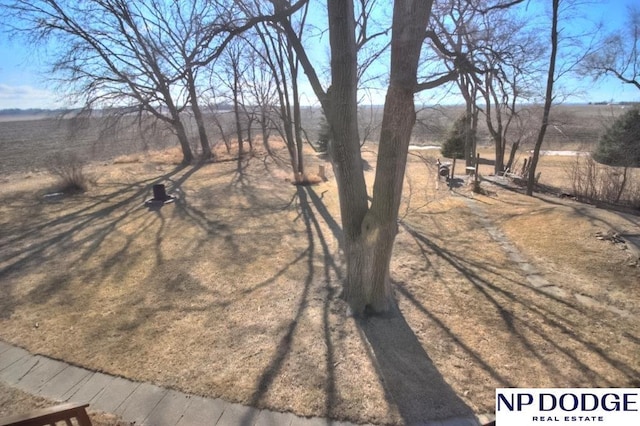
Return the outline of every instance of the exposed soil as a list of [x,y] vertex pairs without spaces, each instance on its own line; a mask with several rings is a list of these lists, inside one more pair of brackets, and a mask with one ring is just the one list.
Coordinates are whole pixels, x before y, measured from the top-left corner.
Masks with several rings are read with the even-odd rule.
[[[286,165],[262,154],[247,159],[240,171],[233,160],[179,169],[170,154],[162,153],[91,165],[92,186],[85,194],[45,198],[54,183],[45,173],[5,176],[0,192],[0,338],[37,352],[94,369],[187,392],[303,415],[325,416],[359,422],[400,424],[408,420],[406,401],[396,391],[394,363],[385,357],[385,347],[394,337],[383,332],[395,320],[355,323],[339,296],[342,271],[337,190],[329,165],[309,153],[309,171],[326,164],[329,181],[306,187],[292,185]],[[476,413],[493,412],[495,387],[640,387],[640,268],[630,265],[629,252],[594,237],[596,232],[614,230],[640,235],[639,218],[558,199],[526,197],[499,187],[487,187],[489,196],[476,196],[464,187],[451,193],[442,182],[436,190],[434,160],[423,153],[427,162],[411,154],[391,274],[408,335],[399,336],[424,363],[436,366],[440,377]],[[528,285],[525,272],[512,262],[471,210],[465,197],[473,197],[489,214],[492,221],[550,282],[567,290],[567,297],[552,296]],[[154,183],[164,183],[176,202],[155,208],[144,207]],[[366,149],[364,158],[375,168],[374,146]],[[365,172],[370,183],[375,169]]]

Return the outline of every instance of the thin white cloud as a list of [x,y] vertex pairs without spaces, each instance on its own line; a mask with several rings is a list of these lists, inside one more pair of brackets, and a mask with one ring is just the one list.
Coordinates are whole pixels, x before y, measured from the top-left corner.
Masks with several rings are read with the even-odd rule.
[[28,85],[22,85],[16,86],[0,83],[0,109],[18,108],[22,109],[35,108],[55,108],[60,106],[54,93],[48,90],[36,88]]

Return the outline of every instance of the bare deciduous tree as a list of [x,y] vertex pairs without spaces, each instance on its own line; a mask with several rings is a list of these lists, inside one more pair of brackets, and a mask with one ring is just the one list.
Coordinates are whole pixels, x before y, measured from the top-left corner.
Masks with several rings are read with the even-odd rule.
[[237,160],[238,170],[242,169],[242,163],[244,152],[244,137],[242,117],[243,106],[242,103],[242,78],[245,68],[249,65],[242,59],[242,46],[238,43],[233,43],[228,45],[222,56],[222,60],[215,64],[222,68],[221,72],[217,74],[219,83],[225,86],[229,89],[229,99],[232,105],[235,125],[235,135],[237,140],[238,150],[238,158]]
[[208,156],[208,147],[196,89],[198,69],[211,63],[220,55],[231,40],[257,23],[280,18],[294,12],[308,1],[303,0],[279,11],[280,15],[268,14],[250,18],[234,12],[233,2],[226,0],[193,0],[182,2],[165,2],[158,0],[131,2],[123,0],[90,0],[79,2],[68,0],[10,0],[0,5],[14,34],[23,34],[37,46],[51,42],[53,46],[52,74],[56,76],[64,93],[83,103],[88,108],[128,107],[132,111],[149,113],[173,127],[183,152],[183,163],[192,162],[193,154],[181,115],[190,105],[195,117],[204,154]]
[[564,76],[578,71],[580,64],[594,52],[593,40],[590,33],[592,30],[588,28],[581,28],[579,32],[571,31],[568,25],[561,25],[580,18],[579,12],[581,4],[574,0],[552,0],[551,9],[549,40],[550,52],[548,60],[545,95],[541,122],[529,167],[526,192],[529,196],[533,195],[534,188],[537,178],[536,171],[540,156],[540,152],[550,120],[550,113],[552,104],[557,103],[562,91],[558,89],[558,84]]
[[608,74],[627,84],[631,84],[640,90],[640,8],[634,5],[628,7],[628,16],[627,21],[622,23],[622,28],[606,35],[597,48],[585,58],[580,70],[583,74],[591,74],[596,80]]
[[[495,149],[495,161],[494,172],[498,174],[511,167],[515,154],[524,135],[520,129],[522,122],[519,112],[523,107],[518,103],[531,98],[533,92],[530,88],[539,74],[536,63],[545,50],[534,33],[527,30],[526,25],[507,9],[501,8],[482,16],[484,46],[480,56],[485,72],[482,83],[478,88],[484,99],[484,114],[487,128],[493,140]],[[512,143],[510,157],[505,165],[505,153],[510,139]]]
[[115,0],[93,0],[82,2],[59,0],[15,0],[5,5],[5,11],[13,16],[16,31],[27,34],[35,44],[42,44],[53,40],[57,45],[57,56],[53,59],[52,69],[64,91],[78,98],[89,108],[103,108],[115,105],[131,107],[132,111],[144,111],[171,125],[175,132],[183,152],[183,162],[191,162],[193,157],[184,125],[180,115],[184,108],[184,101],[176,98],[175,84],[177,79],[175,72],[162,54],[163,46],[159,37],[164,23],[152,21],[157,16],[151,3],[137,4]]
[[553,90],[556,77],[556,62],[559,43],[558,36],[558,25],[560,0],[552,0],[552,16],[550,36],[550,42],[551,48],[546,85],[545,99],[541,124],[536,141],[533,154],[529,168],[529,175],[527,179],[527,185],[526,194],[532,197],[534,187],[536,180],[535,174],[537,165],[539,160],[540,151],[548,125],[551,107],[553,102],[554,94]]
[[508,131],[516,113],[516,102],[526,92],[520,88],[530,75],[537,72],[529,66],[540,56],[535,43],[528,45],[531,39],[523,40],[523,26],[511,9],[523,1],[501,1],[493,3],[475,0],[450,0],[437,3],[432,20],[434,29],[428,32],[431,47],[448,72],[441,77],[455,80],[459,92],[465,101],[466,110],[465,157],[467,166],[471,166],[475,160],[476,143],[479,114],[483,113],[490,134],[495,144],[496,154],[495,173],[502,172],[504,168],[504,156]]
[[480,111],[478,104],[479,93],[482,83],[482,77],[488,70],[480,68],[480,60],[479,55],[487,40],[482,40],[482,31],[480,27],[482,16],[478,9],[475,1],[461,0],[448,0],[437,4],[432,18],[433,30],[428,32],[430,44],[446,68],[447,72],[444,76],[454,80],[465,102],[465,124],[467,131],[463,132],[465,136],[464,158],[467,166],[472,166],[474,162],[476,149],[478,120]]
[[[302,183],[304,179],[304,163],[303,148],[304,144],[301,113],[299,83],[299,75],[300,65],[297,54],[285,33],[283,27],[292,32],[297,40],[301,43],[308,9],[304,7],[298,16],[285,18],[279,22],[256,25],[254,29],[258,43],[250,45],[254,52],[268,70],[273,81],[273,88],[276,100],[272,105],[278,120],[272,120],[276,130],[284,141],[288,151],[295,181]],[[286,5],[281,2],[274,2],[276,12]],[[263,107],[263,117],[266,110]],[[263,124],[263,136],[265,128]]]
[[285,32],[296,51],[307,76],[323,108],[332,133],[330,152],[338,185],[347,269],[344,296],[356,316],[366,311],[381,312],[388,310],[393,304],[389,272],[392,248],[397,232],[397,221],[409,143],[416,117],[414,96],[419,86],[417,79],[420,56],[433,0],[399,0],[394,2],[392,24],[390,72],[380,136],[376,174],[371,205],[369,203],[363,168],[358,130],[358,68],[356,32],[353,1],[329,0],[327,4],[331,58],[331,87],[325,91],[299,39],[291,27],[284,26]]

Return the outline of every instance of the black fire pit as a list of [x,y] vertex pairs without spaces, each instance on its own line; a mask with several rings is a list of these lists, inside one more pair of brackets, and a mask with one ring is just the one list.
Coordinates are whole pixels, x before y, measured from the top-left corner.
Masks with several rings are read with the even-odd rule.
[[145,202],[145,205],[161,205],[174,202],[176,197],[167,194],[166,189],[164,184],[157,184],[153,186],[153,198]]

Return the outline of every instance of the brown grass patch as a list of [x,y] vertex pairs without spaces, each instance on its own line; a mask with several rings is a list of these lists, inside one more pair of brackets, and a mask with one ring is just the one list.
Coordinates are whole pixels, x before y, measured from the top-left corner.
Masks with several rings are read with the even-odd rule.
[[[248,157],[241,173],[232,161],[182,168],[159,162],[95,165],[97,182],[86,194],[51,204],[33,196],[19,179],[0,192],[0,273],[5,293],[0,302],[0,337],[30,350],[102,371],[189,392],[304,415],[327,416],[359,422],[402,423],[401,415],[378,373],[366,341],[339,298],[342,269],[338,230],[339,218],[337,188],[332,179],[309,188],[285,184],[290,170],[268,156]],[[620,268],[622,252],[612,253],[608,243],[591,238],[591,232],[609,225],[640,233],[640,226],[634,219],[554,200],[532,199],[498,189],[493,197],[477,196],[476,202],[485,208],[503,232],[557,285],[606,303],[605,308],[586,307],[573,298],[555,298],[529,286],[523,273],[484,229],[463,196],[472,196],[464,187],[455,196],[443,185],[435,190],[435,159],[410,156],[399,232],[391,265],[401,311],[422,346],[448,383],[478,413],[493,411],[495,387],[639,386],[640,362],[637,274],[632,268]],[[164,183],[176,202],[151,211],[143,206],[154,183]],[[364,159],[374,166],[374,147],[368,147]],[[309,171],[321,162],[310,154]],[[374,169],[365,173],[370,184]]]

